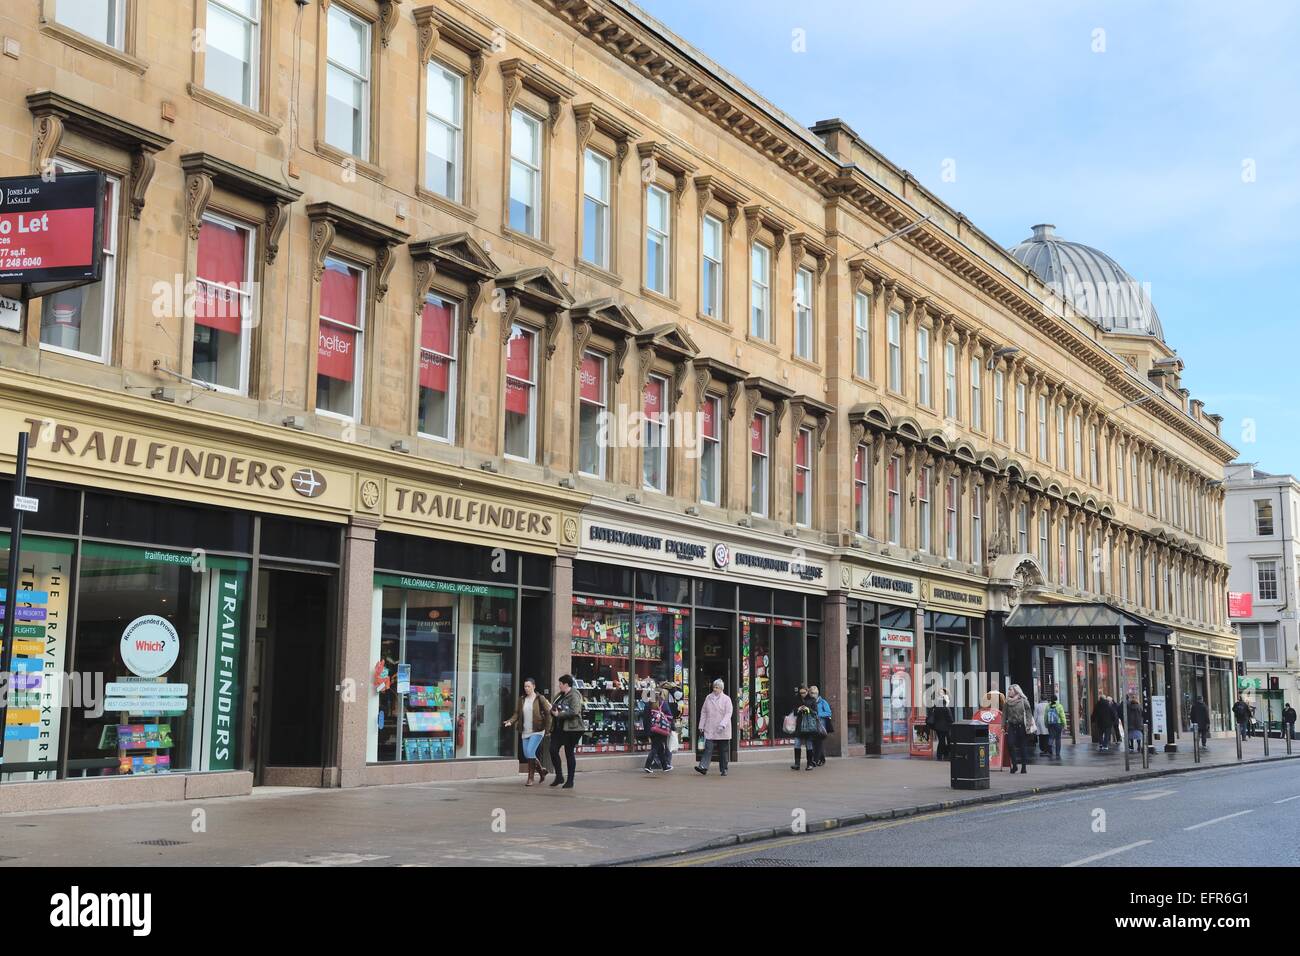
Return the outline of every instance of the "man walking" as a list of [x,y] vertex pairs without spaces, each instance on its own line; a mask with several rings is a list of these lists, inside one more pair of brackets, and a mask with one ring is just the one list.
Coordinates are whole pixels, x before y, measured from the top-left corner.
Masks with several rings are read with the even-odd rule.
[[1062,733],[1065,722],[1065,712],[1056,695],[1052,695],[1045,709],[1044,725],[1046,728],[1049,747],[1048,751],[1049,755],[1059,759],[1061,755],[1061,741]]
[[1234,716],[1239,737],[1243,741],[1248,740],[1251,712],[1250,706],[1240,693],[1237,700],[1234,704],[1232,710]]
[[1140,752],[1145,743],[1143,712],[1143,707],[1136,694],[1131,692],[1126,703],[1125,721],[1127,725],[1126,739],[1130,751]]
[[1200,745],[1202,749],[1206,749],[1210,723],[1210,717],[1207,706],[1202,698],[1198,696],[1190,711],[1190,719],[1200,739]]
[[1282,714],[1282,719],[1284,726],[1284,730],[1288,738],[1294,738],[1295,728],[1295,724],[1297,716],[1297,711],[1288,703],[1284,703],[1284,708]]

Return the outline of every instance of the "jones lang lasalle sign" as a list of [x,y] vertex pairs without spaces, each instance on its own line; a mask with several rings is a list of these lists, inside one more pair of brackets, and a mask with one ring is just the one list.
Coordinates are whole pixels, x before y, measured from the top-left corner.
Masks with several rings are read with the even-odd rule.
[[80,281],[95,281],[101,278],[103,213],[106,186],[104,174],[96,172],[76,173],[66,172],[47,180],[39,176],[0,178],[0,283],[76,283]]

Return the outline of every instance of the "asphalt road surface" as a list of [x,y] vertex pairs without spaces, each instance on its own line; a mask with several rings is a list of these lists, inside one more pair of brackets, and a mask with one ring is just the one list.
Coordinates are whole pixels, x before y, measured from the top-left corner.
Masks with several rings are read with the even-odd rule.
[[1103,788],[1027,798],[1013,802],[862,825],[826,833],[808,834],[682,857],[668,865],[711,866],[818,866],[1001,865],[1012,847],[1017,864],[1032,866],[1300,866],[1300,766],[1286,762],[1250,767],[1232,767]]

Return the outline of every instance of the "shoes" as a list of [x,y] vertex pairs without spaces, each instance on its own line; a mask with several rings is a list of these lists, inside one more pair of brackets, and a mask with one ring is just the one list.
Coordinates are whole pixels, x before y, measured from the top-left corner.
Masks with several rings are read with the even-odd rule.
[[673,768],[670,764],[669,766],[663,768],[664,773],[671,772]]
[[727,770],[723,770],[719,772],[721,776],[727,776]]
[[557,774],[556,779],[552,781],[549,785],[551,787],[555,787],[564,784],[564,778]]
[[545,778],[550,772],[545,769],[541,767],[538,772],[539,774],[538,781],[539,783],[544,782]]
[[1022,765],[1021,768],[1020,772],[1023,774],[1027,774],[1027,765]]
[[572,780],[569,780],[562,785],[562,789],[571,789],[575,786]]
[[814,769],[814,765],[810,763],[805,766],[805,771],[810,771]]
[[654,770],[649,767],[644,767],[643,770],[648,775],[654,775]]
[[707,774],[707,770],[697,765],[694,768],[696,772],[703,776]]
[[1013,765],[1010,769],[1010,774],[1014,774],[1018,772],[1017,766],[1013,764]]
[[796,763],[789,768],[793,770],[797,771],[801,769],[800,764]]

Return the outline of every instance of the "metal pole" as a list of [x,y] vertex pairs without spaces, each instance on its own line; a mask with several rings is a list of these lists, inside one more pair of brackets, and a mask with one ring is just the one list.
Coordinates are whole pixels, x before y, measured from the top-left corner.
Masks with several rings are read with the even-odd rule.
[[1265,757],[1269,756],[1269,748],[1270,724],[1268,717],[1268,712],[1266,709],[1266,715],[1265,720],[1263,723],[1263,747]]
[[1237,757],[1240,762],[1243,758],[1242,747],[1242,734],[1241,729],[1243,725],[1239,723],[1234,723],[1234,736],[1236,741]]
[[1201,759],[1199,743],[1200,740],[1199,725],[1194,723],[1191,725],[1192,733],[1193,749],[1194,763],[1199,763]]
[[1284,722],[1286,742],[1287,755],[1290,756],[1292,752],[1292,724]]
[[[20,571],[20,559],[24,512],[13,506],[16,502],[11,502],[11,534],[7,572],[7,584],[4,603],[3,649],[0,653],[0,679],[3,683],[3,692],[0,696],[0,764],[3,764],[6,732],[8,703],[13,691],[13,676],[11,672],[15,631],[15,619],[18,602],[17,593]],[[26,495],[26,478],[29,434],[21,431],[18,436],[13,492],[15,498]]]
[[1149,769],[1150,752],[1146,744],[1146,740],[1150,732],[1150,725],[1144,723],[1143,732],[1143,744],[1142,748],[1143,764],[1143,769]]
[[[1124,699],[1123,679],[1125,664],[1125,657],[1124,652],[1125,644],[1124,624],[1122,618],[1118,624],[1119,651],[1117,665],[1118,677],[1116,681],[1121,699]],[[1130,756],[1127,738],[1127,728],[1123,728],[1123,734],[1124,738],[1121,742],[1124,758],[1124,765],[1126,773],[1130,770]],[[1126,702],[1119,711],[1127,716]]]

